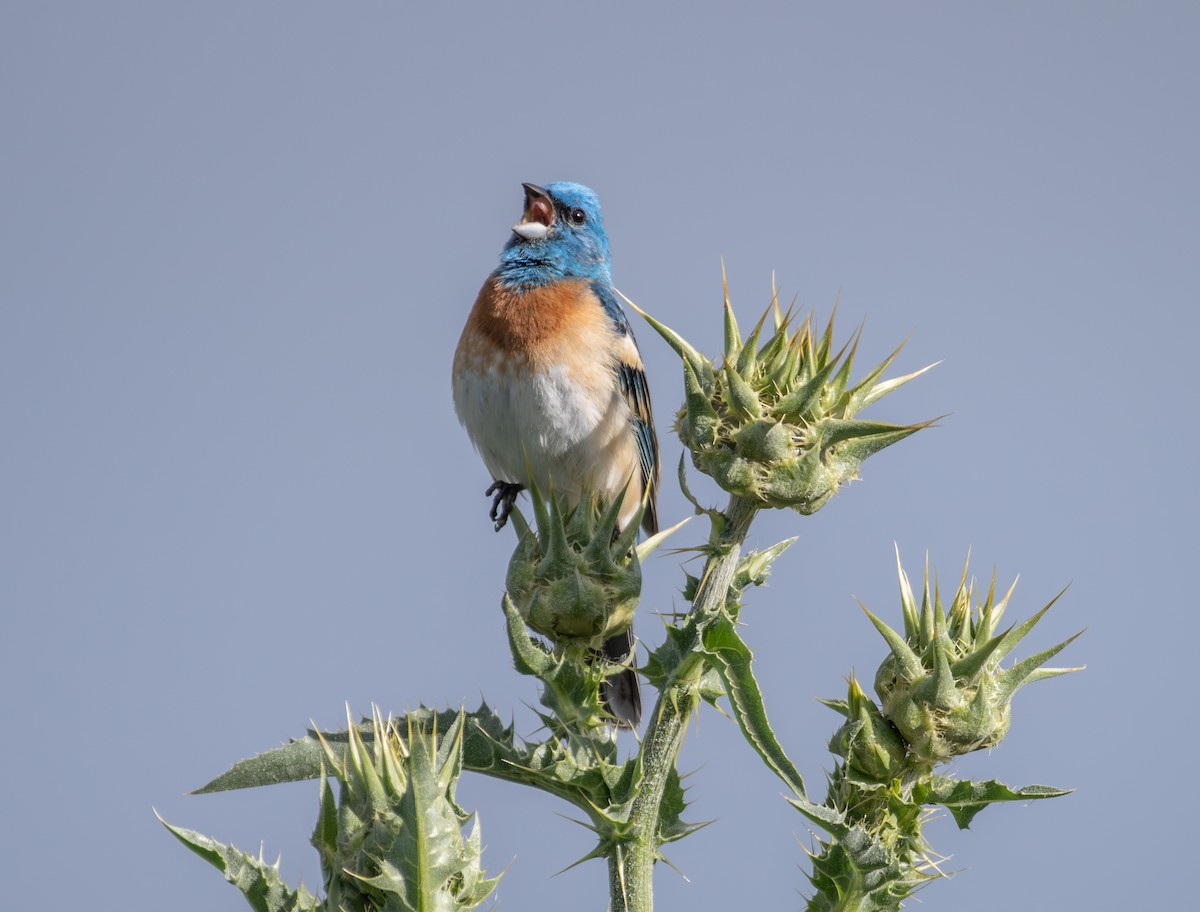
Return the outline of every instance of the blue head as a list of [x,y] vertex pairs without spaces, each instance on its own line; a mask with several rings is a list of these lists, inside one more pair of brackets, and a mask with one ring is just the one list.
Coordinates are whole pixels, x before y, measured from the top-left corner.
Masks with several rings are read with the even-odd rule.
[[579,184],[568,182],[555,182],[543,187],[525,183],[525,210],[502,252],[497,274],[505,285],[526,287],[546,284],[561,278],[610,279],[609,244],[604,228],[599,200],[592,190]]

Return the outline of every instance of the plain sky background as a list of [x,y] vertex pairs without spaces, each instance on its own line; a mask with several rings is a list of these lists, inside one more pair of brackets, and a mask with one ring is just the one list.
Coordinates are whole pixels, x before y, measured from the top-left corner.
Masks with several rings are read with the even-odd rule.
[[[1023,618],[1072,585],[1025,646],[1025,654],[1090,628],[1060,659],[1088,671],[1021,691],[1004,745],[958,763],[957,773],[1078,788],[1069,798],[989,809],[963,834],[943,815],[928,834],[957,876],[926,889],[923,909],[1182,908],[1195,846],[1196,433],[1194,383],[1200,289],[1200,17],[1194,4],[578,4],[8,3],[0,7],[0,643],[6,793],[0,843],[5,908],[246,909],[240,894],[165,833],[151,813],[282,861],[284,875],[318,887],[314,783],[197,798],[185,795],[239,759],[356,712],[491,702],[533,733],[534,684],[512,671],[498,606],[513,533],[492,533],[483,492],[490,480],[452,413],[449,364],[466,312],[521,209],[521,181],[580,180],[603,199],[619,288],[706,351],[719,349],[721,257],[744,323],[768,304],[772,270],[785,297],[826,316],[838,295],[841,339],[864,319],[863,368],[912,333],[895,371],[945,362],[866,414],[898,422],[950,416],[869,461],[856,482],[810,519],[781,511],[758,520],[753,545],[801,536],[742,614],[774,725],[819,796],[836,717],[813,698],[842,695],[851,668],[869,681],[886,649],[853,600],[897,621],[893,541],[915,575],[926,555],[950,584],[970,547],[977,575],[1022,576],[1010,610]],[[655,882],[660,909],[800,908],[807,826],[728,720],[707,709],[683,746],[695,819],[718,821],[668,851],[689,882],[664,867]],[[501,909],[604,909],[606,872],[599,861],[553,876],[592,848],[567,806],[530,790],[468,775],[459,798],[481,814],[488,869],[508,870],[496,894]],[[680,447],[670,430],[682,383],[675,355],[637,319],[668,470],[660,514],[668,521],[688,512],[671,475]],[[653,645],[663,636],[653,613],[679,605],[677,558],[652,560],[637,629]]]

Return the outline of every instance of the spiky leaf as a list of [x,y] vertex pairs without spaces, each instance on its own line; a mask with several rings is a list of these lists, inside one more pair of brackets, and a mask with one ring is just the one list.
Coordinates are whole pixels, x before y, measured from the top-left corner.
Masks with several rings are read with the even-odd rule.
[[1063,796],[1072,793],[1072,789],[1062,789],[1041,785],[1032,785],[1014,789],[996,780],[960,780],[946,776],[938,776],[917,796],[925,803],[939,804],[949,810],[960,828],[967,829],[977,814],[989,805],[1000,802],[1027,801]]
[[922,867],[900,859],[882,840],[862,827],[856,826],[849,828],[840,838],[821,845],[821,852],[810,853],[813,869],[810,879],[816,891],[807,904],[808,912],[898,912],[903,902],[917,889],[937,875]]
[[711,663],[721,677],[733,714],[747,741],[765,763],[792,791],[794,795],[803,798],[806,793],[803,778],[783,749],[769,723],[760,689],[751,669],[753,654],[738,634],[732,622],[727,617],[708,627],[704,632],[704,647]]
[[551,711],[558,722],[580,731],[587,731],[601,728],[611,719],[602,701],[601,688],[605,676],[611,672],[611,667],[599,662],[590,662],[579,648],[561,650],[556,654],[531,638],[520,615],[506,593],[503,600],[508,637],[517,670],[523,674],[535,676],[543,683],[541,702]]
[[255,857],[189,829],[174,826],[159,818],[165,827],[184,845],[222,872],[226,880],[238,888],[256,912],[308,912],[322,909],[322,904],[301,884],[295,891],[283,883],[279,875],[278,862],[268,866],[261,857]]
[[[227,771],[192,793],[199,794],[227,791],[319,778],[325,757],[322,739],[339,755],[347,750],[350,736],[347,730],[320,732],[311,728],[303,737],[289,741],[286,745],[237,762]],[[502,777],[514,740],[513,732],[485,702],[477,711],[464,713],[463,734],[463,768],[484,772]],[[421,725],[436,724],[440,731],[448,730],[461,710],[435,710],[423,707],[410,715]],[[366,743],[374,738],[372,719],[365,719],[355,728]]]

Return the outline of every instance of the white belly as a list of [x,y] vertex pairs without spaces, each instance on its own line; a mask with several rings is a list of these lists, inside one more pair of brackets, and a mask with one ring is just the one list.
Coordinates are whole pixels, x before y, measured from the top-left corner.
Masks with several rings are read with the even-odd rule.
[[[590,483],[602,496],[612,497],[628,483],[638,464],[628,405],[617,387],[615,374],[605,370],[610,382],[588,389],[573,378],[564,366],[537,371],[480,371],[474,367],[459,372],[454,381],[454,396],[457,413],[494,479],[526,485],[535,482],[542,490],[577,496],[583,486]],[[640,488],[640,479],[634,479],[633,488]]]

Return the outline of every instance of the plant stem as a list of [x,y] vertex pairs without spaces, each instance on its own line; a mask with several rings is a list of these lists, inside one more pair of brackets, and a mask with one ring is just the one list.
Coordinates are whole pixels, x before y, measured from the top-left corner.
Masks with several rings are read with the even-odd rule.
[[[705,667],[698,648],[691,648],[680,662],[667,686],[661,692],[649,720],[639,756],[643,779],[631,811],[627,838],[614,846],[609,856],[611,912],[653,912],[653,868],[658,856],[658,828],[660,808],[669,774],[675,766],[684,726],[698,702],[697,685]],[[733,495],[724,513],[724,523],[709,542],[713,552],[709,558],[689,614],[692,629],[697,639],[702,634],[704,621],[718,616],[724,605],[748,530],[758,507],[754,500]]]

